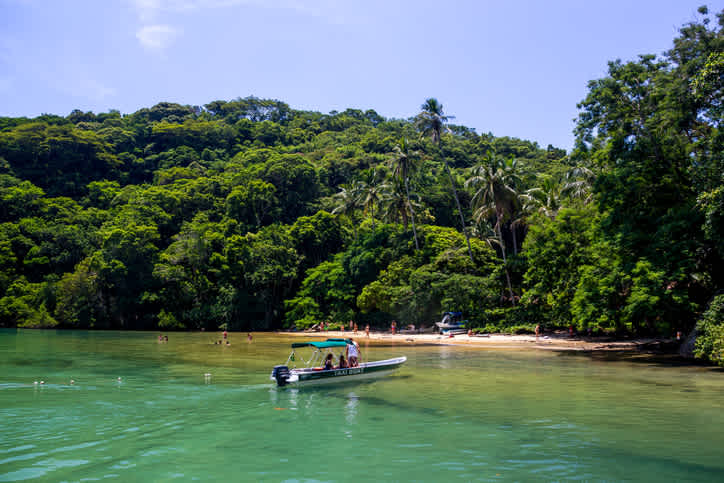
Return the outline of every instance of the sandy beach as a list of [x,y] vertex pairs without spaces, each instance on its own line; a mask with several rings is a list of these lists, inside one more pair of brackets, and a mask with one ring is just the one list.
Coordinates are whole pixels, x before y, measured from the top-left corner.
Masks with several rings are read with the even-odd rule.
[[[675,340],[669,339],[642,338],[638,339],[618,340],[607,337],[572,337],[562,332],[542,334],[536,341],[536,335],[515,335],[493,334],[482,336],[455,335],[453,337],[430,333],[400,333],[393,335],[389,332],[373,332],[369,336],[370,341],[382,344],[387,343],[419,345],[459,345],[468,347],[547,350],[566,351],[612,351],[633,352],[671,350],[675,345]],[[296,332],[279,332],[283,335],[315,338],[352,337],[360,341],[366,340],[367,336],[360,330],[355,335],[353,331]]]

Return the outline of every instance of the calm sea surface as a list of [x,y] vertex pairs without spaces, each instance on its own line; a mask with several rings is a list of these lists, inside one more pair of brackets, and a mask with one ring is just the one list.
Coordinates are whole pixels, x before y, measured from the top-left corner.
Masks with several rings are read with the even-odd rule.
[[256,334],[251,344],[244,334],[230,334],[231,347],[213,345],[219,334],[171,333],[169,343],[158,343],[154,333],[0,330],[0,481],[445,481],[724,481],[724,372],[704,367],[679,366],[644,360],[611,360],[547,351],[484,350],[445,346],[412,347],[404,342],[361,346],[370,360],[406,355],[409,361],[396,375],[370,383],[296,389],[277,389],[267,380],[272,366],[286,361],[292,339],[270,334]]

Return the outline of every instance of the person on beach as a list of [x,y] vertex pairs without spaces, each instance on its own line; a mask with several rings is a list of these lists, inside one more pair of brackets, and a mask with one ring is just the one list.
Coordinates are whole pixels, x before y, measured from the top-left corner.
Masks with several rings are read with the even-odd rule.
[[365,329],[366,337],[369,338],[370,336],[370,328],[369,324],[366,324]]
[[223,333],[223,339],[226,340],[227,338],[227,336],[228,334],[226,330],[224,330]]
[[537,324],[535,328],[535,332],[536,340],[537,342],[540,334],[540,324]]
[[354,334],[356,335],[357,333],[358,327],[357,323],[350,320],[350,325],[353,329]]
[[331,354],[330,352],[326,357],[323,368],[325,370],[329,370],[334,369],[333,358],[332,352]]
[[253,338],[252,334],[250,333],[249,332],[247,338],[248,342],[251,342]]
[[169,341],[167,340],[169,340],[167,335],[165,336],[164,337],[164,341],[167,342]]
[[359,346],[354,339],[350,338],[346,348],[348,363],[349,361],[349,367],[358,367],[359,350]]
[[395,335],[396,331],[396,322],[394,319],[391,323],[391,334],[394,335]]

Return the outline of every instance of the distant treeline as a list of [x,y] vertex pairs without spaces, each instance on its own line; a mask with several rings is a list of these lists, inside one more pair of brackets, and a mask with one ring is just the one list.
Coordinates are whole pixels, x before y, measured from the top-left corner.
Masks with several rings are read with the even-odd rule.
[[192,107],[165,102],[129,115],[74,111],[67,116],[45,115],[34,118],[0,118],[0,326],[147,329],[246,329],[305,328],[321,321],[429,325],[448,310],[462,311],[472,326],[490,330],[526,330],[537,323],[603,332],[668,335],[691,330],[705,310],[711,323],[700,325],[708,344],[701,357],[720,358],[724,334],[721,330],[722,299],[713,299],[724,288],[724,135],[721,130],[724,75],[724,14],[712,20],[703,7],[699,21],[683,25],[670,51],[628,62],[610,62],[607,77],[590,82],[577,122],[575,147],[572,152],[523,140],[485,134],[451,123],[440,102],[428,98],[414,119],[386,119],[372,110],[320,113],[293,109],[283,102],[249,97]]

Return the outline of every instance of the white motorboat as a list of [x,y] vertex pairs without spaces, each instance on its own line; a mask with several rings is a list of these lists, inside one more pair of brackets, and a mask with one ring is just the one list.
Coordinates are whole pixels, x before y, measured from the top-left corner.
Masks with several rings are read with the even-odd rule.
[[[322,365],[326,356],[334,351],[344,353],[348,345],[353,343],[348,339],[326,339],[328,340],[297,343],[292,343],[292,351],[285,364],[274,367],[270,376],[271,380],[276,382],[278,386],[295,385],[305,385],[350,382],[357,381],[389,375],[401,366],[407,360],[404,356],[396,358],[370,362],[364,362],[352,367],[336,367],[325,369]],[[296,349],[312,347],[312,354],[306,362],[301,354],[297,354]],[[296,367],[297,362],[301,363],[304,367]]]
[[456,330],[454,331],[466,329],[465,324],[466,321],[462,320],[462,312],[445,312],[441,321],[434,324],[438,327],[441,334],[445,333],[447,331]]

